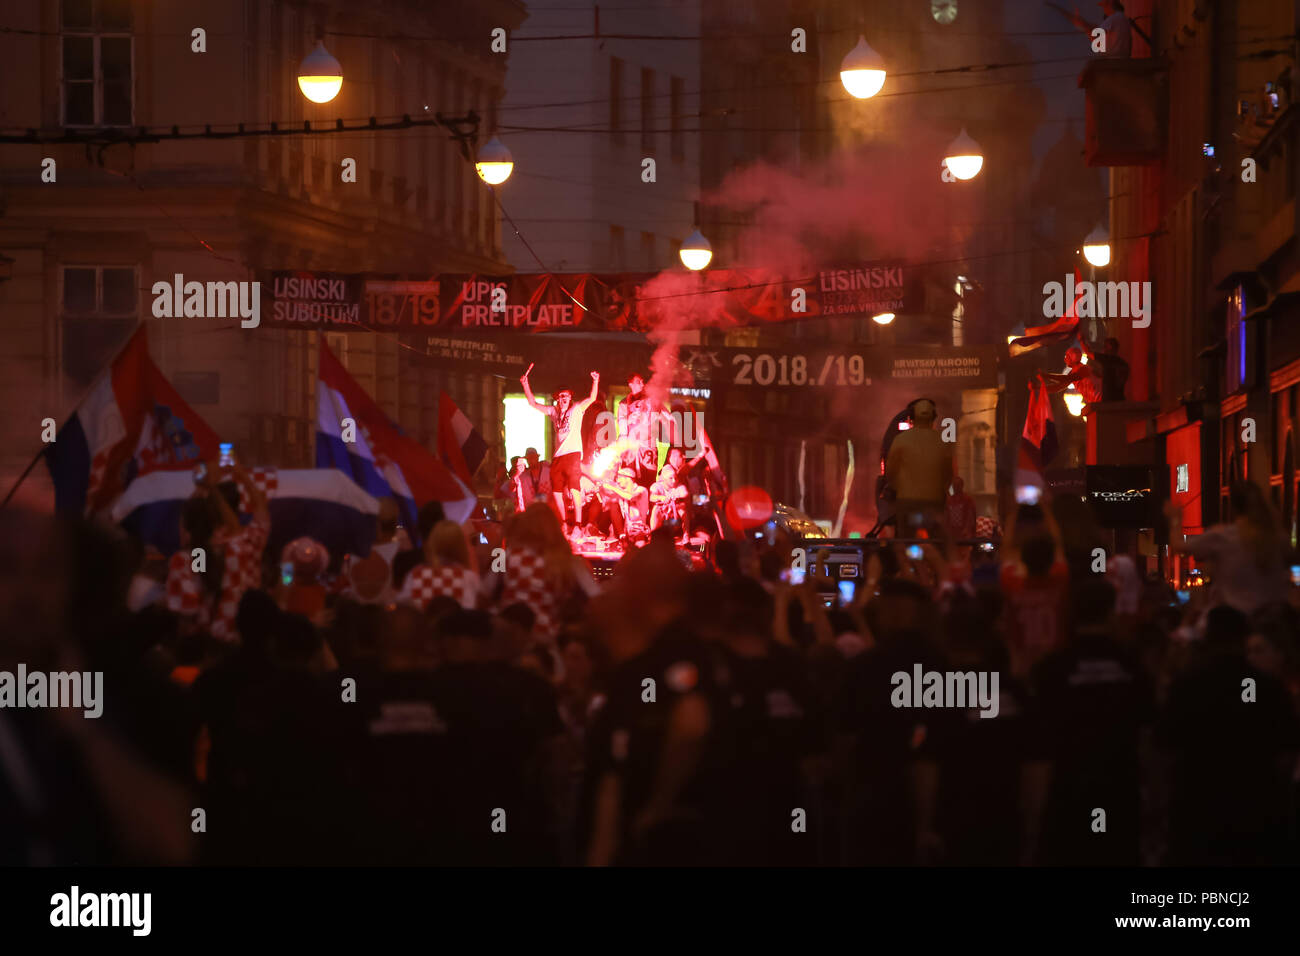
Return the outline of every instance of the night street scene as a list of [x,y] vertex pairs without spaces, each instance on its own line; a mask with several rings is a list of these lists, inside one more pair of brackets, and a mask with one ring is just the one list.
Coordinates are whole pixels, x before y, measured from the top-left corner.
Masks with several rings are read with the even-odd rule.
[[875,867],[957,871],[972,893],[994,893],[972,866],[1085,887],[1091,870],[1118,886],[1085,911],[1098,925],[1248,928],[1254,913],[1238,876],[1300,863],[1300,294],[1298,4],[1285,0],[636,0],[8,0],[0,11],[0,861],[18,884],[51,867],[68,869],[15,923],[149,933],[146,899],[108,905],[130,866],[139,888],[275,867],[334,868],[333,887],[360,887],[394,867]]

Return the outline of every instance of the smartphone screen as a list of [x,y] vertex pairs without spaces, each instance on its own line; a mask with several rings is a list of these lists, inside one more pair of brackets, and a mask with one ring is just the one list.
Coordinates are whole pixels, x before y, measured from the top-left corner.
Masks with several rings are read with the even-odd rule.
[[920,561],[923,557],[923,552],[921,546],[917,544],[911,544],[906,550],[907,557],[913,561]]
[[1041,496],[1041,489],[1036,486],[1030,485],[1023,485],[1016,488],[1015,496],[1018,504],[1027,505],[1037,505]]
[[1190,596],[1190,590],[1178,590],[1176,593],[1177,600],[1180,605],[1188,603]]
[[1295,585],[1300,586],[1300,565],[1293,565],[1290,567],[1292,584]]
[[856,587],[856,582],[852,580],[840,580],[837,584],[841,604],[850,604],[854,599]]
[[284,562],[281,566],[282,583],[286,586],[292,584],[294,575],[292,562]]
[[802,569],[794,568],[785,573],[789,583],[794,584],[801,584],[805,579],[805,571]]
[[233,443],[225,442],[219,445],[220,452],[219,465],[222,467],[230,467],[234,465],[233,447]]

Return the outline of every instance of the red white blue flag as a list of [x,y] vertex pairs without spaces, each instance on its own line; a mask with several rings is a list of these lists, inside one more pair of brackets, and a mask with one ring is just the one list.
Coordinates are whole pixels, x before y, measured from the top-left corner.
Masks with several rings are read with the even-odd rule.
[[1009,342],[1009,353],[1012,358],[1048,344],[1067,341],[1077,336],[1080,321],[1077,315],[1077,306],[1083,295],[1083,288],[1080,271],[1076,268],[1073,277],[1068,277],[1064,290],[1064,300],[1069,303],[1061,317],[1050,323],[1026,329],[1026,334]]
[[469,518],[477,502],[475,494],[430,452],[393,422],[353,378],[325,344],[321,343],[317,400],[316,467],[335,468],[344,472],[374,497],[392,496],[396,499],[408,530],[414,535],[418,508],[431,501],[442,502],[446,517],[461,524]]
[[437,440],[438,454],[442,461],[466,484],[471,483],[488,450],[487,444],[464,413],[458,407],[445,391],[440,394]]
[[89,516],[108,510],[135,479],[160,471],[189,471],[200,462],[218,457],[218,435],[193,411],[156,366],[149,355],[146,330],[142,324],[48,446],[44,455],[55,487],[56,508],[60,513]]

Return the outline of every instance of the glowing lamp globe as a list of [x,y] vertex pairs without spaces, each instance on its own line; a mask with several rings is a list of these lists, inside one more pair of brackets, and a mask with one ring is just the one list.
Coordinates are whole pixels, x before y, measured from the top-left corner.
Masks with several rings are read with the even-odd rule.
[[964,127],[958,136],[950,145],[944,160],[948,169],[956,179],[966,181],[974,178],[982,170],[983,158],[979,145],[966,133]]
[[480,178],[489,185],[498,185],[506,181],[511,175],[514,163],[511,153],[498,138],[493,137],[479,149],[475,168]]
[[841,64],[841,82],[848,93],[859,100],[875,96],[882,88],[886,78],[885,63],[879,54],[866,42],[865,37],[860,36],[857,46],[846,55]]
[[299,67],[297,78],[300,89],[305,97],[314,103],[326,103],[335,98],[340,91],[343,78],[340,63],[325,48],[319,40],[315,49],[302,60]]
[[1108,233],[1104,226],[1099,224],[1084,240],[1083,253],[1085,260],[1091,265],[1099,268],[1107,266],[1110,262],[1111,252]]
[[712,257],[711,245],[697,228],[682,244],[679,251],[679,256],[684,266],[693,271],[698,271],[707,267]]

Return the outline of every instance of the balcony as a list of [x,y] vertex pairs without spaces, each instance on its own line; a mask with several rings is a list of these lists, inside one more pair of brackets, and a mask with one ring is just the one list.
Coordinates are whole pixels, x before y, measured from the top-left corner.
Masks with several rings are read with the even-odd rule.
[[1088,166],[1138,166],[1155,164],[1161,160],[1164,151],[1168,102],[1168,64],[1163,58],[1130,58],[1108,57],[1092,59],[1080,75],[1078,85],[1086,91],[1086,124],[1085,155]]

